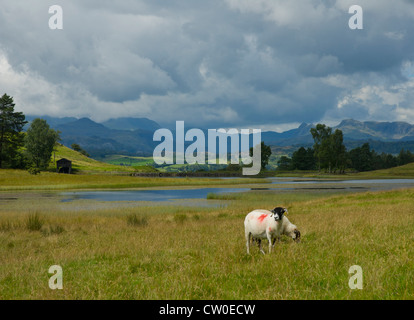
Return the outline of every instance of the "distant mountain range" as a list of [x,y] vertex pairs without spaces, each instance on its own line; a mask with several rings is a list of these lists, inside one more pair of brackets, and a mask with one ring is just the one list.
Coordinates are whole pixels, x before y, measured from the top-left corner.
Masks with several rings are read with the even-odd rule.
[[[122,118],[110,119],[101,123],[101,124],[110,129],[121,130],[126,130],[130,131],[137,130],[144,130],[153,131],[159,129],[160,125],[154,121],[147,118],[132,118],[120,117]],[[26,120],[30,123],[33,119],[37,118],[41,118],[46,120],[51,127],[54,128],[60,125],[67,124],[72,122],[76,122],[79,120],[86,119],[91,120],[87,118],[80,119],[73,117],[65,117],[61,118],[46,116],[32,116],[28,115],[30,116],[26,116]]]
[[[125,118],[111,119],[101,123],[94,122],[88,118],[79,119],[70,117],[60,118],[41,116],[52,128],[61,131],[62,143],[69,147],[74,143],[78,144],[93,157],[102,157],[109,154],[120,154],[134,156],[147,156],[152,155],[154,148],[160,143],[153,141],[153,132],[160,128],[159,124],[152,120],[145,118]],[[343,121],[337,126],[332,128],[342,130],[346,147],[351,149],[361,145],[368,141],[372,148],[378,152],[397,153],[403,148],[414,152],[414,125],[403,122],[362,122],[349,119]],[[293,147],[286,150],[294,150],[301,146],[313,146],[313,140],[309,130],[316,125],[303,123],[297,128],[280,133],[271,131],[262,133],[262,140],[268,145],[282,147]],[[26,116],[26,120],[30,121],[40,116]]]
[[88,118],[55,118],[47,116],[25,116],[29,122],[36,118],[40,118],[45,119],[52,128],[61,132],[62,143],[66,146],[70,147],[73,143],[77,143],[93,157],[102,157],[108,154],[119,154],[139,156],[151,155],[157,143],[152,141],[154,131],[161,127],[157,123],[146,118],[125,118],[111,119],[103,123],[97,123]]
[[159,124],[152,120],[145,118],[127,118],[123,117],[125,118],[110,119],[102,123],[106,127],[110,129],[121,130],[130,130],[128,131],[139,130],[150,131],[152,132],[160,128],[161,128]]
[[[362,122],[351,119],[343,120],[339,125],[332,128],[333,130],[338,129],[342,131],[344,136],[344,141],[372,141],[389,142],[414,141],[414,125],[403,122]],[[268,132],[262,133],[262,138],[266,143],[271,145],[288,146],[303,144],[313,144],[313,140],[309,130],[316,125],[303,123],[299,127],[282,133],[272,132]]]

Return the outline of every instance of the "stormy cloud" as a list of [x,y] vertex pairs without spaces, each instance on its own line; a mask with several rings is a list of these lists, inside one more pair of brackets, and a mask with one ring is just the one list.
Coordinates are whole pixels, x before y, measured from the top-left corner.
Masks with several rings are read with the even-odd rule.
[[[412,1],[362,0],[357,3],[364,9],[364,30],[350,30],[348,9],[355,1],[335,0],[293,0],[287,1],[253,0],[113,1],[44,1],[0,0],[0,91],[14,97],[17,109],[32,115],[89,117],[99,122],[116,117],[147,117],[169,127],[179,119],[194,127],[242,127],[285,128],[302,122],[337,121],[344,119],[414,122],[414,29],[414,5]],[[63,12],[63,30],[49,30],[49,5],[61,5]]]

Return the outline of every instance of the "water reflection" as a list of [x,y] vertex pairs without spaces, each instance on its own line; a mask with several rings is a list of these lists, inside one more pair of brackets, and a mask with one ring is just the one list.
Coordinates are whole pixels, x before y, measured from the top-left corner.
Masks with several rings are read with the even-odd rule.
[[198,189],[153,190],[130,190],[108,191],[85,191],[65,192],[60,194],[65,198],[61,202],[68,202],[76,200],[87,200],[110,201],[148,201],[161,202],[170,201],[178,199],[206,199],[209,193],[221,194],[226,193],[243,192],[251,190],[247,188],[200,188]]

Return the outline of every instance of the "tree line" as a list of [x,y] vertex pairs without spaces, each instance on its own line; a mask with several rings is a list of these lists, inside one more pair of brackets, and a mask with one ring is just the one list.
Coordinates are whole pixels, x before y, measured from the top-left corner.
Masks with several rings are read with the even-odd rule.
[[319,124],[310,130],[315,143],[312,148],[306,148],[302,147],[293,153],[291,158],[283,155],[278,162],[278,170],[286,171],[295,170],[324,170],[330,173],[343,172],[347,169],[352,169],[360,172],[384,169],[403,165],[414,162],[414,154],[407,150],[402,149],[397,156],[391,154],[383,153],[379,154],[370,148],[369,143],[365,143],[361,146],[348,151],[346,149],[343,142],[343,132],[337,128],[333,133],[331,128],[323,124]]
[[27,122],[23,113],[15,111],[15,104],[12,97],[5,94],[0,98],[0,168],[28,169],[32,173],[37,173],[41,170],[47,169],[49,165],[52,153],[57,143],[60,139],[59,132],[51,129],[45,120],[37,118],[32,121],[30,126],[25,133],[23,129]]

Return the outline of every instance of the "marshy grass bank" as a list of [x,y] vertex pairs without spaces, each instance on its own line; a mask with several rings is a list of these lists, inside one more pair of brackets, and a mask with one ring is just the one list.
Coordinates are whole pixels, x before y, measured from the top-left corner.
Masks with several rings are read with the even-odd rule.
[[105,174],[101,173],[93,174],[59,174],[52,172],[43,172],[38,175],[30,175],[27,171],[19,170],[0,169],[0,191],[46,191],[65,190],[88,189],[127,189],[157,187],[207,186],[224,185],[235,185],[265,183],[271,183],[263,179],[254,178],[248,179],[193,178],[179,178],[137,177],[118,173],[112,174],[109,173]]

